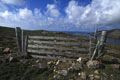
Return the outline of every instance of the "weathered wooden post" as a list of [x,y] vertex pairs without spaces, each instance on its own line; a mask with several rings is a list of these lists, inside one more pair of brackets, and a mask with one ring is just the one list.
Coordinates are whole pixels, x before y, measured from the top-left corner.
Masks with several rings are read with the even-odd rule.
[[89,52],[89,60],[91,58],[92,54],[92,39],[90,37],[90,41]]
[[100,41],[98,49],[98,57],[96,58],[102,57],[100,56],[104,55],[104,51],[105,45],[107,38],[107,31],[102,31]]
[[107,37],[107,31],[102,31],[100,40],[97,42],[96,47],[93,54],[91,58],[91,60],[97,59],[103,55],[105,53],[103,53],[106,41]]
[[94,39],[97,40],[97,35],[98,29],[96,28],[94,35]]
[[18,52],[20,53],[24,53],[24,29],[23,31],[20,27],[16,27],[16,35],[18,48]]
[[25,39],[24,51],[25,54],[27,54],[27,50],[28,44],[28,36],[26,36]]
[[92,55],[91,60],[94,60],[97,55],[98,50],[98,46],[97,45],[99,44],[99,40],[96,45],[96,47]]
[[[92,39],[90,39],[90,49],[89,47],[90,58],[89,56],[90,59],[93,58],[93,54],[95,57],[96,50],[97,52],[96,48],[97,40],[97,35],[98,29],[97,27],[94,34],[94,38]],[[94,49],[95,49],[95,50],[94,51]]]
[[21,43],[22,39],[21,35],[22,31],[20,27],[16,27],[16,35],[18,48],[18,52],[21,53],[22,51],[22,43],[21,45],[22,41]]

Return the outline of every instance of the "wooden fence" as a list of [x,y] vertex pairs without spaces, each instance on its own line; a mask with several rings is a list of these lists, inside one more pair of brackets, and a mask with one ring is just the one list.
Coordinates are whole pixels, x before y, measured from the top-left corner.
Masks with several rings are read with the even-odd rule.
[[77,39],[69,38],[62,37],[58,37],[48,36],[50,37],[42,36],[28,36],[28,38],[26,39],[28,39],[26,43],[28,44],[27,47],[27,49],[26,49],[28,53],[29,54],[33,57],[46,58],[44,57],[51,58],[55,58],[66,57],[70,58],[81,57],[79,56],[83,57],[87,57],[88,54],[85,53],[88,53],[88,49],[89,48],[81,47],[85,45],[76,38]]
[[[104,55],[104,49],[107,37],[107,31],[102,31],[100,40],[97,40],[97,37],[95,36],[94,42],[93,42],[87,38],[83,37],[68,35],[70,36],[67,35],[69,34],[65,34],[61,33],[63,34],[58,33],[54,34],[55,32],[45,32],[41,31],[41,32],[39,31],[35,32],[28,31],[27,33],[29,34],[24,34],[25,32],[26,31],[22,30],[18,27],[16,29],[16,34],[18,47],[18,51],[21,53],[25,53],[33,57],[38,58],[48,58],[52,59],[64,57],[69,58],[87,57],[88,57],[88,53],[89,53],[89,57],[91,60],[96,59],[97,59],[103,55]],[[95,35],[97,32],[96,30],[96,32]],[[50,35],[48,34],[50,33]],[[33,34],[34,33],[34,36]],[[93,44],[95,45],[92,45]]]
[[54,35],[52,36],[44,36],[40,35],[42,36],[38,35],[40,36],[36,35],[37,36],[33,35],[35,36],[31,35],[33,36],[27,34],[27,36],[23,33],[26,32],[20,29],[21,28],[16,28],[16,32],[18,47],[19,48],[18,51],[22,53],[26,53],[31,56],[33,57],[42,58],[48,58],[52,59],[64,57],[69,58],[87,57],[88,55],[89,50],[88,47],[85,46],[89,46],[89,42],[88,39],[82,39],[78,37],[74,37],[60,36],[55,37]]

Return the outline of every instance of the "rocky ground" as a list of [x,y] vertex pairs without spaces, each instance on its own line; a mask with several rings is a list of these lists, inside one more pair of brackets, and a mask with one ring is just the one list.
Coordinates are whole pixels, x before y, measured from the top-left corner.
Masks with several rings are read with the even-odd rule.
[[119,80],[120,78],[120,59],[118,58],[113,57],[106,55],[100,59],[99,60],[95,60],[91,61],[87,58],[81,58],[81,57],[75,60],[61,59],[63,60],[57,60],[39,59],[34,59],[25,55],[21,53],[21,54],[16,53],[11,51],[11,49],[9,48],[0,47],[0,80]]

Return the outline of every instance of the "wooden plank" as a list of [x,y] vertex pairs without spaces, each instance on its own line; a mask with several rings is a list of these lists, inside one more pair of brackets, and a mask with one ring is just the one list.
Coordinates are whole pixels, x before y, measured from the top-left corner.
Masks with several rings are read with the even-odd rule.
[[69,60],[73,59],[71,60],[77,60],[73,58],[66,58],[62,57],[64,58],[60,57],[55,57],[51,56],[53,57],[48,56],[50,57],[46,56],[42,56],[34,55],[30,55],[34,58],[39,58],[50,59],[59,60],[57,59],[61,60],[64,59]]
[[34,58],[40,58],[51,59],[59,59],[57,57],[53,57],[43,56],[33,55],[29,55],[32,56]]
[[21,28],[20,27],[16,27],[16,36],[18,48],[18,52],[21,53],[22,52],[22,48],[21,39],[22,41],[21,36]]
[[91,60],[97,59],[103,55],[104,55],[104,51],[103,53],[105,45],[105,44],[107,37],[107,31],[102,31],[100,41],[97,42],[97,45],[91,58]]
[[107,37],[107,31],[102,31],[100,41],[99,45],[100,45],[98,48],[98,57],[96,58],[102,57],[100,56],[104,55],[104,50]]
[[25,54],[27,54],[28,42],[28,36],[26,36],[25,39],[24,51]]
[[[73,55],[77,56],[81,55],[80,52],[75,52],[77,53],[73,52],[55,52],[55,53],[52,51],[39,50],[34,50],[28,49],[27,52],[30,53],[34,53],[43,54],[47,54],[51,55],[49,54],[54,55],[54,54],[57,55]],[[86,50],[86,52],[87,52],[87,51]],[[82,52],[81,51],[81,53],[82,53]]]
[[29,36],[29,39],[42,39],[55,40],[53,39],[58,40],[87,40],[89,39],[84,39],[76,38],[64,37],[56,37],[50,36],[52,37],[44,36]]
[[42,46],[37,44],[35,45],[29,45],[28,43],[28,48],[35,48],[40,49],[38,48],[45,49],[51,49],[62,50],[66,50],[64,51],[70,50],[75,51],[73,50],[80,51],[87,51],[87,49],[85,48],[73,47],[75,48],[64,47],[60,46],[60,47],[55,46],[57,47],[51,46]]
[[[47,58],[47,59],[63,59],[64,58],[65,59],[63,56],[56,56],[54,57],[54,56],[40,56],[40,55],[31,55],[32,57],[34,57],[34,58]],[[88,55],[81,55],[81,56],[76,57],[77,59],[78,57],[88,57]],[[71,58],[71,57],[66,57],[66,58]],[[73,57],[72,57],[73,58]],[[75,57],[74,57],[75,58]]]
[[61,46],[61,44],[68,45],[80,45],[80,42],[60,42],[48,41],[44,41],[32,40],[28,40],[28,44],[32,43],[39,44],[56,44],[56,45],[60,44]]
[[6,41],[5,39],[4,41],[0,41],[0,43],[9,43],[16,44],[16,41],[12,41],[8,40]]
[[59,41],[53,42],[55,41],[47,41],[35,40],[28,40],[29,45],[31,43],[36,44],[34,43],[39,44],[53,44],[57,45],[61,44],[59,45],[65,44],[63,45],[68,45],[81,46],[89,46],[89,42],[81,41],[83,42],[75,42],[69,41],[65,42],[61,41],[57,42]]

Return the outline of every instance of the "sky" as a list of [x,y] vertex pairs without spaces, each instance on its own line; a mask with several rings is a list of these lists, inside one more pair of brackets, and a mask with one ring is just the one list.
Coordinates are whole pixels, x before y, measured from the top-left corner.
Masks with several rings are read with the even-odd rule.
[[22,29],[33,30],[41,30],[60,31],[84,31],[88,32],[93,31],[98,27],[99,30],[107,29],[111,29],[120,28],[120,0],[0,0],[0,26],[14,27],[21,27]]

